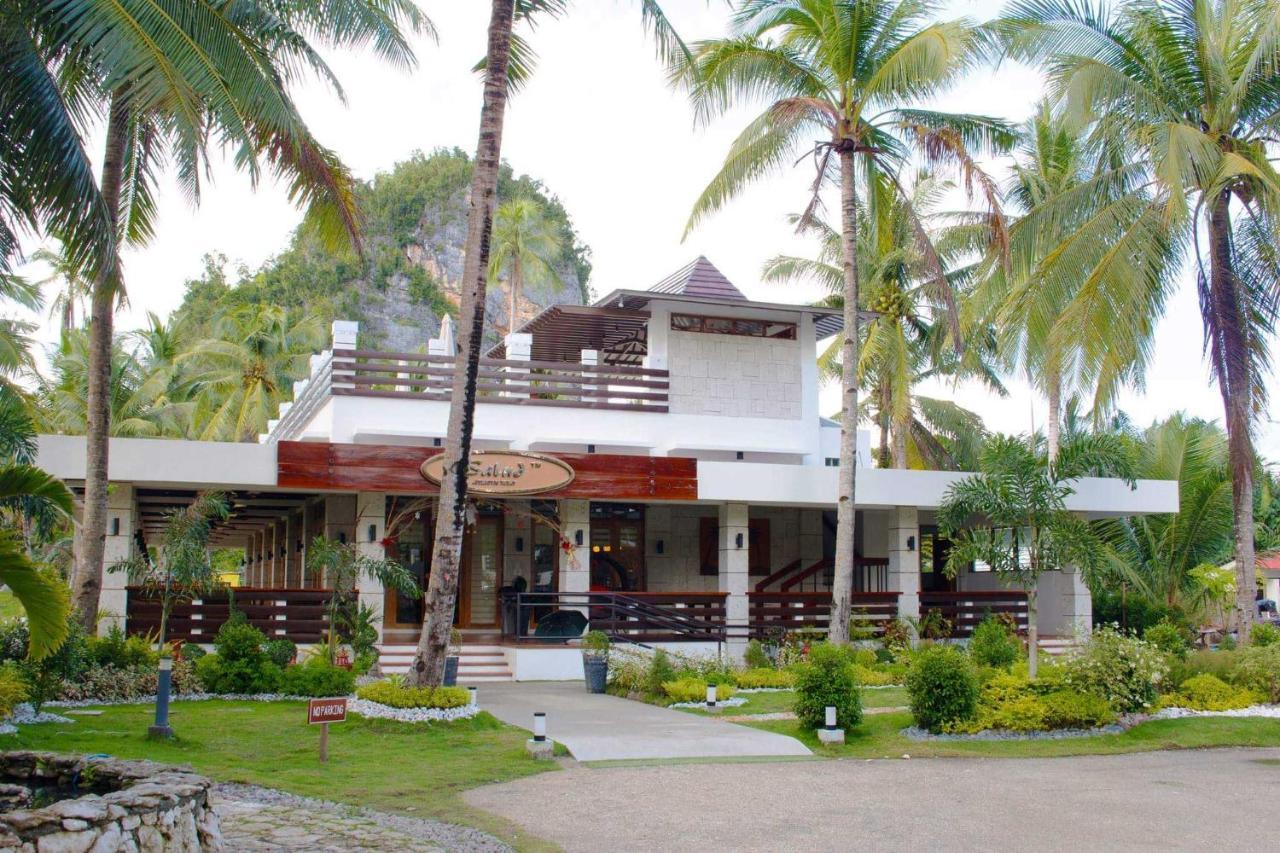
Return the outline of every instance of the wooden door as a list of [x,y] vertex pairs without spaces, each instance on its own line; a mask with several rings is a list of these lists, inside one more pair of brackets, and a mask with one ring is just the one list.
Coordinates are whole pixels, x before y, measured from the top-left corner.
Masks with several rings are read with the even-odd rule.
[[480,515],[472,531],[468,532],[463,551],[463,561],[460,579],[460,627],[496,627],[500,621],[499,591],[503,583],[503,528],[501,516]]

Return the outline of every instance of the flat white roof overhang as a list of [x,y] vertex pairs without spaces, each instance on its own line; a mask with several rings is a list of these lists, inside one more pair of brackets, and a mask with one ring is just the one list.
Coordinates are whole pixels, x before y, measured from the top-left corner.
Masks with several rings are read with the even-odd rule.
[[[147,487],[254,489],[277,489],[277,444],[261,444],[130,438],[111,438],[109,479]],[[830,507],[836,505],[838,468],[770,463],[698,461],[698,500],[702,502],[744,502],[760,505]],[[1177,481],[1139,480],[1135,489],[1116,479],[1084,478],[1075,484],[1076,493],[1068,499],[1068,508],[1096,517],[1178,512],[1179,503]],[[923,509],[937,509],[950,485],[966,475],[954,472],[858,468],[858,507],[914,506]],[[85,470],[85,442],[82,436],[40,435],[36,464],[63,480],[83,481]]]

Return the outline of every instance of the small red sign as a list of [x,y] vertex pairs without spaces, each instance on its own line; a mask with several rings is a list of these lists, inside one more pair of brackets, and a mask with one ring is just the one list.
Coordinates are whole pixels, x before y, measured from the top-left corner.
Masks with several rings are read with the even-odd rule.
[[337,698],[311,699],[308,702],[308,724],[314,724],[344,722],[346,718],[347,704],[347,698]]

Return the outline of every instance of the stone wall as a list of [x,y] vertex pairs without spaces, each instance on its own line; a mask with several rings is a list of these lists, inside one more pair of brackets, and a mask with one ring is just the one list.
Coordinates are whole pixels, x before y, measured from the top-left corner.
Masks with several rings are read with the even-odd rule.
[[781,340],[671,330],[668,339],[668,366],[670,373],[670,409],[672,413],[796,419],[801,417],[801,370],[799,341]]
[[58,801],[44,808],[0,812],[0,849],[39,853],[110,853],[123,850],[132,853],[158,853],[162,851],[220,851],[224,848],[219,822],[209,801],[210,780],[188,771],[151,762],[91,758],[34,752],[0,752],[0,796],[20,802],[31,787],[70,787],[73,783],[88,792],[77,798]]

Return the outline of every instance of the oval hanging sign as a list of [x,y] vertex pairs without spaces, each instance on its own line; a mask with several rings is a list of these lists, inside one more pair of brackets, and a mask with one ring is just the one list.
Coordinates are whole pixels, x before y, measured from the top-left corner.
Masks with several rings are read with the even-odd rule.
[[[553,491],[568,485],[574,480],[575,472],[568,464],[554,457],[537,453],[513,451],[482,451],[471,454],[467,478],[469,493],[488,495],[527,495]],[[432,483],[439,484],[444,476],[444,454],[437,454],[420,465],[420,474]]]

